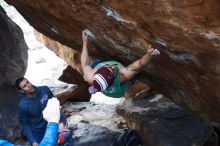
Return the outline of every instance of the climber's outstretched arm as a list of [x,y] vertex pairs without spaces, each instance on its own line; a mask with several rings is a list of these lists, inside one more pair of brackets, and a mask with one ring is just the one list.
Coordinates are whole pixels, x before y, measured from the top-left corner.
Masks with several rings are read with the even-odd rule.
[[128,66],[127,67],[123,67],[120,72],[120,82],[122,83],[128,80],[130,80],[139,72],[140,72],[143,67],[149,63],[152,57],[152,56],[157,55],[161,54],[160,53],[159,50],[152,48],[150,44],[148,47],[147,53],[141,58],[142,59],[137,60]]
[[81,56],[81,66],[84,74],[89,66],[91,68],[88,64],[88,57],[89,59],[87,44],[88,38],[85,32],[86,31],[82,31],[82,35],[83,45]]
[[90,85],[92,82],[93,76],[94,72],[93,74],[94,71],[90,66],[88,62],[90,60],[88,60],[89,58],[87,45],[88,37],[85,32],[85,31],[86,30],[82,31],[82,35],[83,45],[81,56],[81,65],[83,72],[84,75],[83,76],[86,82],[87,81]]

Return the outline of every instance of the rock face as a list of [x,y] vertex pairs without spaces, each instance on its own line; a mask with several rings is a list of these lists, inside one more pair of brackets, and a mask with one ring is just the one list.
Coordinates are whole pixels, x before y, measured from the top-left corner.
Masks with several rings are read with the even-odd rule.
[[0,57],[0,109],[0,139],[9,139],[14,141],[21,136],[17,116],[17,109],[18,99],[16,95],[15,89],[13,86],[14,81],[19,77],[23,76],[25,72],[27,65],[27,52],[28,48],[24,40],[23,34],[21,29],[12,21],[8,18],[4,10],[0,6],[0,46],[1,50]]
[[146,52],[146,48],[149,44],[153,44],[153,47],[157,47],[161,52],[160,57],[154,58],[150,64],[146,67],[141,75],[143,78],[143,82],[147,83],[152,87],[165,95],[176,103],[188,109],[206,119],[211,120],[216,122],[220,122],[219,106],[220,100],[220,81],[219,77],[220,69],[220,60],[219,56],[220,40],[220,4],[218,0],[212,0],[208,1],[200,0],[189,1],[175,0],[144,0],[140,1],[114,0],[91,0],[77,1],[71,0],[67,1],[59,0],[31,0],[27,1],[19,0],[5,0],[10,4],[14,5],[33,27],[44,34],[76,50],[81,51],[81,31],[86,28],[91,31],[90,37],[92,42],[89,46],[90,55],[104,59],[112,59],[120,61],[126,65],[141,57]]
[[4,10],[0,7],[1,12],[0,15],[1,22],[0,23],[1,27],[0,28],[0,35],[1,35],[0,39],[1,51],[0,56],[1,60],[0,65],[1,65],[0,70],[1,75],[0,76],[0,85],[6,82],[7,83],[13,84],[16,79],[20,76],[23,76],[26,70],[27,64],[27,52],[28,48],[24,40],[23,34],[21,29],[12,21],[7,16]]
[[62,103],[68,99],[74,101],[89,101],[91,97],[91,95],[88,91],[89,85],[84,80],[82,76],[75,70],[70,66],[67,66],[67,67],[63,72],[62,76],[59,77],[59,81],[60,80],[67,83],[72,84],[76,84],[77,86],[71,93],[70,91],[68,96],[67,94],[68,94],[67,92],[66,95],[63,95],[60,97],[63,99],[60,99],[61,103]]
[[216,133],[210,125],[206,124],[200,119],[196,118],[186,111],[181,108],[182,107],[177,106],[161,95],[154,95],[147,98],[141,98],[129,99],[125,100],[123,104],[118,107],[118,113],[127,121],[129,126],[137,130],[142,137],[143,145],[146,146],[194,146],[192,145],[201,146],[218,146],[219,142],[218,141],[218,137]]
[[[53,40],[39,32],[35,31],[35,35],[37,39],[38,40],[43,43],[46,47],[52,51],[58,56],[64,60],[73,68],[77,71],[77,72],[82,73],[82,71],[80,63],[80,58],[81,54],[80,52],[62,44],[54,40]],[[78,82],[77,80],[76,82]]]
[[108,129],[104,127],[94,125],[87,123],[80,123],[78,124],[78,128],[79,129],[75,130],[74,144],[76,146],[114,146],[116,139],[113,133]]
[[74,146],[113,146],[120,133],[122,133],[124,128],[128,127],[124,119],[116,113],[115,109],[116,105],[112,105],[98,104],[90,102],[68,102],[63,105],[63,109],[66,114],[70,116],[67,119],[68,123],[70,126],[74,125],[77,127],[73,134],[74,142]]
[[89,85],[85,82],[81,74],[82,74],[82,71],[80,63],[80,56],[81,56],[80,52],[72,49],[71,48],[61,44],[59,42],[52,40],[46,36],[36,31],[35,34],[36,38],[40,41],[51,50],[56,53],[57,57],[58,56],[67,62],[69,65],[63,72],[59,79],[60,80],[67,83],[72,84],[77,84],[78,87],[73,90],[70,90],[70,91],[63,94],[61,94],[57,95],[62,105],[66,100],[83,101],[90,101],[88,100],[92,97],[91,96],[88,91],[88,89]]
[[127,125],[125,120],[120,116],[116,113],[116,105],[110,105],[97,103],[91,102],[68,102],[63,105],[63,109],[67,116],[68,114],[69,116],[68,120],[67,118],[69,124],[78,124],[79,121],[86,121],[90,123],[91,124],[97,125],[108,128],[109,129],[113,131],[119,131],[123,129],[123,128],[127,128]]

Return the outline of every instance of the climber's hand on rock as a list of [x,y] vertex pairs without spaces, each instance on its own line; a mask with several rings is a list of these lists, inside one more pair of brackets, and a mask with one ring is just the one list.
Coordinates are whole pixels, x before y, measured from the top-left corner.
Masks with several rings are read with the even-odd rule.
[[86,30],[83,30],[82,33],[82,37],[83,43],[87,43],[88,37],[86,33]]
[[147,54],[149,54],[151,56],[155,56],[160,54],[160,51],[157,49],[152,48],[150,44],[148,47]]

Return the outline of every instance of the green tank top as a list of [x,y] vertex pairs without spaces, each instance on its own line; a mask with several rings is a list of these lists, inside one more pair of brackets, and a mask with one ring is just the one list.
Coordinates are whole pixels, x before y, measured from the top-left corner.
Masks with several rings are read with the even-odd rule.
[[124,96],[124,95],[129,84],[129,81],[123,82],[125,83],[120,84],[120,71],[123,66],[120,62],[114,61],[108,61],[100,63],[94,67],[98,69],[106,65],[107,64],[111,65],[116,64],[117,64],[118,70],[117,75],[116,73],[116,77],[113,84],[105,90],[101,92],[104,94],[104,95],[115,98],[119,98],[123,96]]

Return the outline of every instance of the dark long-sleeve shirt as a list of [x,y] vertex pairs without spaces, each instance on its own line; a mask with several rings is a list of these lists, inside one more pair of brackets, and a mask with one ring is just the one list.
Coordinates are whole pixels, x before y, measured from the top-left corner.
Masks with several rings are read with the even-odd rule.
[[[25,94],[19,93],[20,100],[19,105],[19,117],[20,123],[25,134],[30,142],[32,143],[36,140],[33,134],[34,131],[34,133],[41,132],[45,132],[47,125],[47,121],[43,119],[43,115],[42,112],[46,106],[49,99],[53,97],[53,95],[50,89],[46,86],[38,86],[40,87],[35,87],[36,93],[36,95],[31,97]],[[64,114],[62,112],[61,117],[63,118],[61,118],[65,123],[66,119],[64,118]]]

